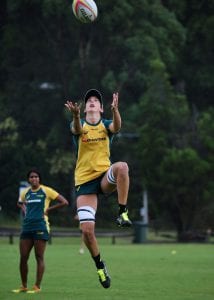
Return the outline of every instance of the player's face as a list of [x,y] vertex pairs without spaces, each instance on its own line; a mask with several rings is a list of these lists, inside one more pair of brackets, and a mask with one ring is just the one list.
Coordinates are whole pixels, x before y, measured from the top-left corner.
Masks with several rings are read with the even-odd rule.
[[28,179],[29,181],[29,182],[33,188],[37,188],[38,187],[40,183],[40,179],[38,174],[34,172],[31,172]]
[[85,112],[98,112],[102,113],[103,111],[103,109],[100,102],[98,98],[94,96],[92,96],[87,100],[85,108]]

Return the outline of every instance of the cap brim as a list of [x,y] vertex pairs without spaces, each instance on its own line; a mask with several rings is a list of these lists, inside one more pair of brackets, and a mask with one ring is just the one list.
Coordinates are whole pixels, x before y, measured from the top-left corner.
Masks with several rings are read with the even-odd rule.
[[98,90],[94,89],[91,89],[87,91],[84,97],[85,104],[89,98],[93,96],[95,96],[99,100],[101,104],[103,104],[102,100],[102,96],[100,92]]

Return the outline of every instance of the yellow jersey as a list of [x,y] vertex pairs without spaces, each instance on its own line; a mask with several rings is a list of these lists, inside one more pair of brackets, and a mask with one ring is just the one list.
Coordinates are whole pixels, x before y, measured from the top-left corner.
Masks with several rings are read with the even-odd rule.
[[80,185],[87,182],[97,178],[107,171],[111,165],[110,154],[110,148],[114,134],[109,131],[109,126],[112,122],[112,120],[101,119],[97,124],[90,124],[86,121],[81,119],[82,128],[83,128],[81,135],[73,135],[74,145],[75,143],[77,154],[77,159],[75,171],[75,186]]

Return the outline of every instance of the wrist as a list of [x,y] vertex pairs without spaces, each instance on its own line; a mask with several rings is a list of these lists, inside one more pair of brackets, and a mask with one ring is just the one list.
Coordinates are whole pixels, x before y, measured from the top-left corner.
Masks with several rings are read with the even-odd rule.
[[79,119],[80,118],[80,114],[75,115],[74,113],[73,115],[73,119]]

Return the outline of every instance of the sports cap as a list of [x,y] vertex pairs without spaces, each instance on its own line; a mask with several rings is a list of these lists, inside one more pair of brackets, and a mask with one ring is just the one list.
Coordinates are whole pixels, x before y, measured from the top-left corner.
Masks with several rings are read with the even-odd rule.
[[85,103],[86,103],[88,99],[92,96],[93,96],[97,97],[101,104],[102,106],[103,104],[102,100],[102,96],[101,94],[98,90],[94,89],[91,89],[87,91],[84,97],[84,99]]

